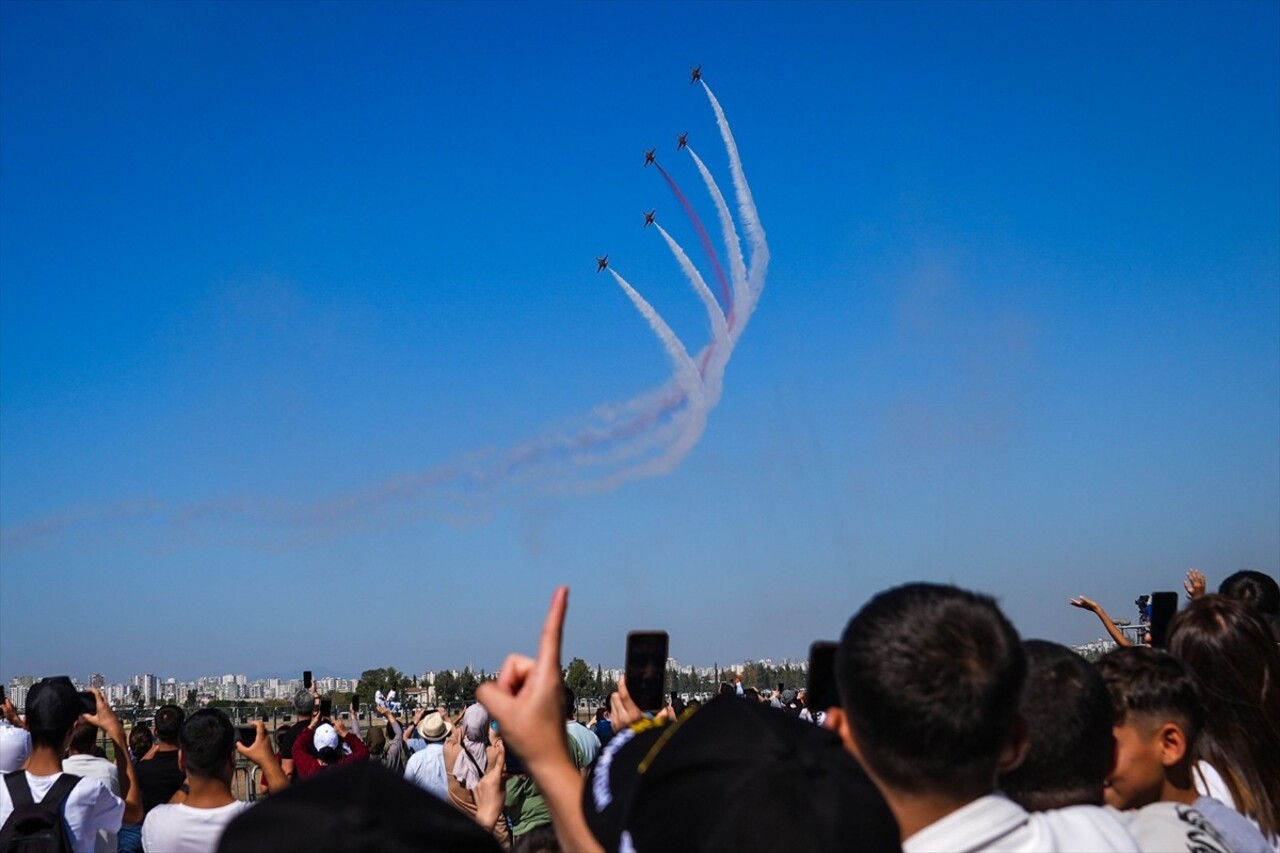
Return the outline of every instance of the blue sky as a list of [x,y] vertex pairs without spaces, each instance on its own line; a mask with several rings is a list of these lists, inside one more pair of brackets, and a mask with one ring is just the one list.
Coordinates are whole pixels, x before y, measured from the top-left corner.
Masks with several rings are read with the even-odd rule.
[[[1101,635],[1095,619],[1065,602],[1082,592],[1127,617],[1138,593],[1175,588],[1191,565],[1217,580],[1241,567],[1280,572],[1280,10],[1278,4],[4,4],[0,21],[0,677],[32,673],[356,672],[367,667],[497,666],[508,650],[530,651],[553,586],[572,585],[566,654],[619,665],[627,628],[666,627],[674,656],[695,663],[804,655],[811,639],[834,637],[871,593],[906,580],[944,580],[996,594],[1023,634],[1077,643]],[[692,227],[641,152],[652,145],[717,239],[715,208],[674,136],[683,131],[728,193],[729,164],[704,93],[687,81],[699,63],[730,120],[773,257],[758,307],[726,367],[723,396],[695,446],[672,472],[584,492],[556,474],[426,483],[404,498],[390,484],[492,458],[668,381],[672,369],[645,321],[591,258],[604,253],[695,352],[711,338],[705,312],[655,231],[639,227],[650,208],[711,279]]]

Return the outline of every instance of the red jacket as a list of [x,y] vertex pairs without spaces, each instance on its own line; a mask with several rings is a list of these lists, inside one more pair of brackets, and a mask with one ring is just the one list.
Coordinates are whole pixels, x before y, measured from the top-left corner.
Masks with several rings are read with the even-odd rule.
[[[308,778],[321,772],[328,765],[323,765],[315,755],[313,742],[315,730],[309,726],[299,732],[293,743],[291,756],[294,763],[295,774],[298,779]],[[348,733],[340,740],[350,748],[350,752],[346,754],[333,766],[345,764],[369,758],[368,747],[354,733]]]

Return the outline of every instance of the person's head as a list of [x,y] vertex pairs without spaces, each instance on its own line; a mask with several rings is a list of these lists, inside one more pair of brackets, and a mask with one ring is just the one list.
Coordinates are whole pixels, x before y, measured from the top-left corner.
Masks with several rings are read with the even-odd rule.
[[170,745],[178,745],[179,732],[185,718],[185,712],[179,707],[168,703],[157,710],[154,724],[156,737],[160,742]]
[[749,687],[744,689],[743,693],[743,697],[758,703],[761,699],[759,692],[756,687]]
[[31,738],[33,751],[43,749],[54,750],[59,758],[63,757],[69,743],[72,730],[84,711],[79,695],[68,676],[55,676],[36,682],[28,693],[26,703],[26,723]]
[[1095,667],[1068,647],[1042,640],[1030,640],[1023,643],[1027,664],[1027,676],[1018,709],[1026,725],[1028,739],[1027,752],[1020,766],[1001,774],[998,785],[1005,794],[1031,812],[1077,805],[1103,805],[1103,786],[1112,768],[1115,752],[1112,703],[1105,684]]
[[434,743],[444,741],[452,731],[452,726],[446,718],[438,712],[433,712],[424,716],[418,723],[416,728],[418,736],[423,740],[429,743]]
[[234,772],[236,751],[236,732],[231,722],[224,712],[214,708],[205,708],[195,712],[181,724],[178,737],[180,767],[191,777],[199,779],[223,779],[230,781]]
[[567,719],[572,720],[576,719],[576,696],[573,690],[565,683],[562,688],[564,711]]
[[97,726],[82,719],[75,724],[73,729],[70,743],[68,747],[68,754],[94,755],[99,731]]
[[602,721],[606,719],[608,713],[604,705],[598,707],[595,715],[597,723]]
[[382,728],[377,726],[370,726],[365,735],[364,740],[371,756],[376,758],[382,756],[387,746],[386,734]]
[[848,749],[859,757],[881,787],[919,796],[938,794],[969,801],[993,791],[998,767],[1003,761],[1011,765],[1017,747],[1014,722],[1027,664],[1018,635],[991,598],[950,586],[916,583],[893,588],[875,596],[848,623],[837,652],[836,677],[841,704],[831,716]]
[[1147,646],[1132,646],[1115,649],[1099,661],[1097,668],[1109,692],[1114,715],[1113,730],[1116,742],[1115,762],[1104,791],[1107,804],[1120,809],[1139,808],[1162,799],[1167,774],[1187,773],[1204,716],[1194,681],[1184,664],[1167,652]]
[[1265,835],[1280,835],[1280,792],[1274,781],[1280,778],[1280,650],[1266,618],[1251,606],[1223,595],[1210,595],[1194,600],[1172,621],[1168,650],[1185,663],[1196,683],[1206,716],[1199,744],[1199,755],[1221,773],[1239,810],[1255,820]]
[[130,730],[129,741],[129,750],[135,760],[143,757],[152,747],[154,743],[154,738],[150,729],[145,726],[136,726]]
[[292,699],[292,703],[295,714],[300,718],[308,718],[311,716],[315,706],[316,698],[310,690],[305,688],[300,688],[294,692]]
[[735,690],[732,684],[725,682],[721,682],[718,692],[719,695],[735,695]]
[[1274,616],[1280,615],[1280,587],[1275,579],[1263,573],[1252,570],[1241,570],[1225,578],[1219,586],[1219,593],[1246,603],[1263,614]]
[[488,743],[490,723],[490,715],[483,705],[478,703],[469,706],[464,713],[460,723],[463,740],[475,743]]
[[344,753],[342,740],[332,724],[325,722],[315,728],[312,744],[317,757],[322,764],[329,765],[336,764],[342,757]]

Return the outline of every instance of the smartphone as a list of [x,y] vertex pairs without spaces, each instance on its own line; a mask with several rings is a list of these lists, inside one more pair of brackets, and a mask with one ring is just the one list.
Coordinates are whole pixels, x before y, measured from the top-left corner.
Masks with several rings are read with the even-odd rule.
[[669,638],[666,631],[631,631],[627,636],[625,667],[626,688],[633,701],[641,711],[659,712],[664,706],[664,690]]
[[97,703],[95,695],[90,691],[78,691],[78,695],[81,701],[82,709],[82,713],[95,714],[97,707]]
[[784,689],[784,682],[777,682],[777,692],[780,696]]
[[322,719],[327,719],[331,717],[332,711],[332,699],[329,697],[324,697],[320,699],[320,711]]
[[255,726],[236,726],[237,741],[246,748],[252,746],[256,739],[257,734]]
[[1166,648],[1170,625],[1177,611],[1178,603],[1178,596],[1176,592],[1153,592],[1150,598],[1150,618],[1149,623],[1152,640],[1151,645],[1157,648]]
[[831,707],[839,706],[840,702],[835,680],[835,660],[837,643],[828,641],[818,641],[811,644],[809,658],[806,691],[806,702],[811,711],[824,711]]
[[312,685],[312,672],[308,670],[303,672],[303,685],[305,689],[310,689]]

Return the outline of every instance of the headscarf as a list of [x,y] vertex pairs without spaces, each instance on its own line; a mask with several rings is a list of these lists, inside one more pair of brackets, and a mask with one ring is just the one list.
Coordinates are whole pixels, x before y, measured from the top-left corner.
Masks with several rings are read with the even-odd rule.
[[460,743],[463,752],[458,755],[453,768],[454,777],[469,791],[475,788],[487,766],[487,749],[489,745],[488,735],[491,717],[483,705],[477,703],[469,707],[465,712],[460,723],[461,733]]

